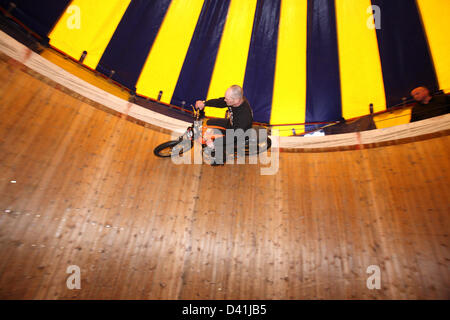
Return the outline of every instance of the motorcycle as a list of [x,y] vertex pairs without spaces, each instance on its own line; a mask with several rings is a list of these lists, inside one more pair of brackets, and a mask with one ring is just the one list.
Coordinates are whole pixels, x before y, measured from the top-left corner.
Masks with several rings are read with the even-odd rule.
[[[204,155],[206,155],[206,162],[210,162],[214,155],[209,152],[204,152],[211,147],[214,140],[225,136],[225,128],[221,127],[208,125],[203,110],[200,110],[192,106],[193,110],[193,123],[178,139],[165,142],[157,146],[154,150],[154,156],[165,158],[175,155],[181,155],[190,150],[197,142],[201,147]],[[247,156],[259,154],[270,149],[272,142],[268,136],[270,132],[265,126],[253,125],[250,134],[245,134],[245,143],[244,148],[239,148],[236,137],[234,143],[234,153],[226,153],[226,158],[234,157],[243,153]]]

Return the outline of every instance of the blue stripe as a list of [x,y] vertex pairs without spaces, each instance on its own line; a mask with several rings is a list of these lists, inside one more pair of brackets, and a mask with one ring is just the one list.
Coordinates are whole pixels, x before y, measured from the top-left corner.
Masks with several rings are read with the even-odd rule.
[[436,75],[418,9],[414,0],[404,0],[400,1],[384,0],[372,0],[372,4],[380,7],[381,11],[381,29],[377,29],[377,36],[381,60],[383,77],[386,95],[386,102],[388,107],[401,103],[403,97],[410,98],[410,91],[414,88],[420,86],[428,86],[430,90],[434,91],[438,89],[438,84]]
[[230,0],[217,1],[215,0],[205,0],[182,68],[178,80],[171,102],[171,104],[177,105],[181,105],[182,101],[185,101],[187,105],[193,104],[197,99],[205,99],[208,91],[223,30],[227,16]]
[[164,18],[170,4],[171,0],[132,0],[105,51],[96,69],[104,74],[109,76],[113,69],[115,72],[112,79],[124,85],[130,89],[134,90],[138,79]]
[[41,1],[19,0],[0,0],[0,4],[4,9],[8,10],[11,2],[16,3],[16,8],[10,12],[32,30],[45,38],[62,15],[71,1],[72,0],[51,0]]
[[254,121],[269,123],[270,120],[275,70],[278,35],[278,30],[280,15],[280,10],[281,0],[258,0],[256,7],[251,41],[249,51],[244,82],[244,93],[251,105],[254,113]]
[[[305,122],[311,122],[332,121],[341,119],[342,115],[341,104],[341,93],[337,36],[335,10],[335,6],[334,1],[322,0],[308,0],[307,19],[307,66],[306,111]],[[306,128],[307,131],[312,128]]]

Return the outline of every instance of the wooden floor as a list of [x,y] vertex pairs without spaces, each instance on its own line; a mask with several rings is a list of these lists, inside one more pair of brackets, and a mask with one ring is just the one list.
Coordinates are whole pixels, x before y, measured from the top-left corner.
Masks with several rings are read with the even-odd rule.
[[[152,150],[156,145],[169,139],[167,135],[96,108],[44,83],[6,61],[0,61],[0,299],[450,299],[449,283],[450,137],[446,136],[415,142],[362,150],[314,153],[281,153],[278,174],[263,176],[259,170],[267,165],[227,165],[223,167],[210,167],[206,165],[174,165],[170,160],[153,157]],[[81,289],[69,290],[65,284],[69,276],[65,271],[72,264],[81,268]],[[369,290],[366,285],[368,277],[367,268],[372,265],[379,266],[381,273],[381,289]]]

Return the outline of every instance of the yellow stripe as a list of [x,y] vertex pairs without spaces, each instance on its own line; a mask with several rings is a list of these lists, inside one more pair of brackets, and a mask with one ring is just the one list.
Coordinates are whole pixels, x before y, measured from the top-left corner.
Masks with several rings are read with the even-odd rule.
[[[238,0],[231,0],[226,22],[223,33],[207,97],[207,99],[223,97],[227,88],[234,84],[243,86],[248,53],[251,37],[254,17],[257,0],[248,0],[244,1]],[[210,116],[223,117],[225,114],[225,109],[209,108],[205,108],[206,115]]]
[[376,30],[368,28],[367,21],[373,16],[366,11],[371,5],[371,0],[359,0],[357,1],[335,1],[336,7],[336,12],[339,54],[341,81],[342,109],[343,117],[346,119],[364,115],[369,113],[369,104],[373,103],[375,112],[386,109],[385,95],[381,64],[376,34]]
[[[280,22],[279,26],[278,43],[271,117],[270,123],[275,124],[300,123],[305,123],[306,101],[306,57],[307,35],[307,2],[295,0],[282,0],[281,5]],[[280,135],[285,136],[293,135],[292,129],[294,128],[297,134],[304,132],[304,126],[274,127],[280,130]]]
[[[79,59],[84,50],[88,52],[84,64],[94,69],[97,65],[131,0],[73,0],[49,36],[51,45],[63,51],[74,58]],[[79,24],[76,22],[79,17]]]
[[448,32],[450,29],[450,1],[446,0],[417,0],[418,5],[427,36],[437,75],[440,87],[446,93],[450,92],[450,42],[448,38]]
[[160,89],[163,93],[161,101],[170,103],[185,57],[187,53],[194,30],[203,5],[203,0],[173,0],[169,8],[143,69],[136,86],[137,92],[146,96],[157,99]]
[[388,112],[378,115],[374,115],[374,122],[376,126],[378,129],[391,127],[396,125],[405,124],[410,122],[411,114],[411,108],[404,108],[406,109],[402,109]]

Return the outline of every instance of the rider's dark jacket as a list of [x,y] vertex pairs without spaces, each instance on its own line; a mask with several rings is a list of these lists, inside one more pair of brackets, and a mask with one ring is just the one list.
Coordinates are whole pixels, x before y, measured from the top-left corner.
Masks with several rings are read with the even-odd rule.
[[227,108],[230,113],[230,116],[227,122],[227,129],[236,129],[240,128],[245,131],[252,127],[253,117],[253,113],[249,103],[245,97],[243,103],[237,107],[233,107],[227,106],[224,96],[222,98],[205,101],[206,106],[222,108]]

